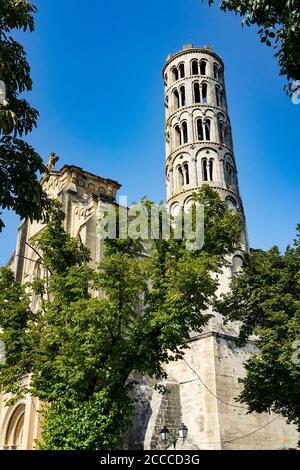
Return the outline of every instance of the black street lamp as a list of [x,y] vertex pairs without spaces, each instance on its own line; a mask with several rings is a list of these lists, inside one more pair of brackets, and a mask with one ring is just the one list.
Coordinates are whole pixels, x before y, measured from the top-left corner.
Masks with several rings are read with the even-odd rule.
[[188,428],[183,424],[185,423],[181,423],[178,429],[171,433],[170,433],[169,429],[165,426],[160,430],[160,438],[162,442],[163,442],[165,446],[165,450],[171,445],[173,445],[175,450],[176,449],[176,445],[178,441],[178,439],[182,439],[182,443],[184,443],[187,437],[188,432]]
[[160,431],[160,436],[161,440],[165,443],[168,441],[170,433],[169,429],[164,426]]
[[184,444],[185,439],[186,440],[188,432],[188,428],[183,424],[185,423],[181,423],[180,427],[178,429],[179,436],[182,440]]

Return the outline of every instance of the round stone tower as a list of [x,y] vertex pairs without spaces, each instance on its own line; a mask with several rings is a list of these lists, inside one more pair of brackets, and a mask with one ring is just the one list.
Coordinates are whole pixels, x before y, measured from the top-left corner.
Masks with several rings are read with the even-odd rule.
[[191,45],[185,45],[181,51],[169,56],[163,70],[165,93],[166,127],[165,131],[166,141],[166,162],[167,202],[172,214],[175,215],[181,206],[188,207],[192,201],[192,193],[203,184],[208,184],[218,191],[221,197],[229,206],[238,210],[243,214],[242,202],[239,194],[237,174],[232,139],[231,126],[227,106],[224,77],[224,65],[222,59],[209,47],[198,48]]

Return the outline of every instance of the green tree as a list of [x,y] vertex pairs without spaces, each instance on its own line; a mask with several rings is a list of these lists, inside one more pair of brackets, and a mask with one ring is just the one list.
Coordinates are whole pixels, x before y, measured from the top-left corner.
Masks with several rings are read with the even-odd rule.
[[[32,131],[37,122],[38,111],[31,107],[27,101],[21,98],[21,93],[32,90],[32,81],[30,75],[30,67],[26,59],[25,49],[11,35],[11,30],[18,29],[34,31],[34,15],[36,8],[26,0],[0,0],[0,80],[7,90],[0,103],[0,208],[13,209],[21,218],[40,219],[46,204],[46,196],[38,182],[37,172],[44,173],[46,169],[40,157],[35,151],[22,137]],[[0,217],[0,232],[3,228],[4,224]]]
[[293,245],[288,247],[283,255],[276,246],[269,251],[257,250],[253,251],[245,259],[243,270],[232,282],[232,291],[225,296],[218,306],[220,312],[229,320],[237,320],[241,322],[240,343],[244,344],[250,335],[257,335],[259,352],[246,362],[246,376],[241,382],[245,385],[239,399],[249,406],[249,411],[264,412],[270,409],[281,414],[300,428],[300,403],[299,399],[300,379],[300,230],[298,225],[298,235]]
[[[208,237],[201,250],[185,250],[185,240],[165,239],[161,236],[147,245],[147,256],[142,239],[106,240],[106,255],[97,270],[90,268],[88,251],[78,241],[70,237],[62,228],[64,214],[56,201],[52,204],[47,225],[35,241],[36,248],[42,253],[43,267],[50,275],[36,280],[25,289],[33,292],[36,307],[34,314],[30,309],[24,286],[17,284],[7,269],[1,272],[0,323],[7,346],[8,362],[0,367],[0,380],[4,390],[18,395],[22,392],[22,376],[31,372],[30,392],[45,402],[42,449],[112,449],[121,445],[123,433],[130,427],[130,418],[134,412],[134,399],[130,393],[134,384],[133,371],[159,380],[165,376],[163,363],[178,359],[187,345],[191,329],[200,331],[208,320],[207,308],[214,302],[218,283],[213,273],[219,271],[225,263],[224,257],[237,246],[242,226],[240,215],[228,210],[217,194],[207,186],[200,190],[196,198],[205,205],[205,232]],[[16,345],[11,338],[17,338],[20,333],[20,341]],[[152,203],[143,201],[148,212]],[[21,306],[17,300],[21,296],[24,300]],[[10,358],[11,350],[15,356]]]
[[[285,1],[279,0],[220,0],[220,7],[224,12],[229,11],[234,12],[243,18],[243,24],[248,26],[255,25],[259,27],[258,33],[260,37],[261,42],[274,49],[280,68],[280,74],[286,76],[288,82],[286,89],[289,94],[300,92],[300,86],[294,87],[293,82],[300,79],[300,4],[299,0],[289,0]],[[210,6],[215,0],[208,0]]]

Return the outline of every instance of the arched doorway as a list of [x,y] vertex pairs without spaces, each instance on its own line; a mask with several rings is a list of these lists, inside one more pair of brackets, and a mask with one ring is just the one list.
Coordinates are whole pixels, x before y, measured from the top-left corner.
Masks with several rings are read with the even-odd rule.
[[4,444],[4,449],[9,450],[18,450],[22,449],[22,443],[24,426],[25,410],[25,405],[20,403],[15,409],[10,417],[6,428]]

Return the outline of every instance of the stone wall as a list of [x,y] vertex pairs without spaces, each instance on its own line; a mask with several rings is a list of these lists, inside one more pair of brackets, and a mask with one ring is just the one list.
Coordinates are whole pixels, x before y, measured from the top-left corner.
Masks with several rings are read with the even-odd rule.
[[[163,447],[159,441],[159,431],[165,425],[172,431],[178,428],[182,421],[188,428],[188,438],[184,444],[178,441],[177,448],[181,450],[209,450],[232,449],[237,450],[254,449],[261,450],[266,449],[273,450],[296,448],[299,437],[295,426],[287,424],[283,417],[266,413],[259,414],[255,413],[248,414],[245,405],[238,402],[237,398],[242,388],[239,379],[244,376],[244,362],[257,351],[255,344],[250,342],[243,348],[237,348],[234,342],[234,337],[214,332],[208,332],[192,338],[183,360],[169,363],[166,367],[168,375],[168,380],[162,383],[166,387],[167,393],[162,394],[155,390],[150,383],[142,382],[140,389],[143,395],[131,434],[128,448],[162,449]],[[144,436],[144,443],[140,442]]]

